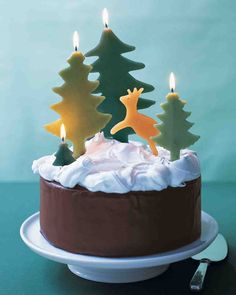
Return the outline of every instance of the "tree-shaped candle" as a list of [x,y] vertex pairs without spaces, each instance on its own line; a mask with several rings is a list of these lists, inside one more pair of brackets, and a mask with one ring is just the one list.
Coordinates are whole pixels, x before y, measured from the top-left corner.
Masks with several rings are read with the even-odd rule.
[[[154,90],[153,86],[142,82],[134,78],[130,73],[130,71],[138,70],[145,67],[144,63],[135,62],[122,56],[121,54],[135,50],[135,47],[124,43],[120,40],[118,38],[108,26],[108,14],[105,8],[103,12],[104,29],[99,44],[92,50],[87,53],[86,56],[98,56],[98,58],[92,65],[93,67],[92,72],[97,72],[100,74],[98,79],[100,82],[99,87],[93,92],[100,93],[106,97],[106,98],[101,104],[98,109],[103,112],[112,114],[112,118],[109,123],[103,129],[105,137],[111,137],[110,131],[112,127],[123,119],[126,111],[124,106],[119,99],[127,89],[133,89],[134,87],[141,88],[145,88],[144,92],[148,92]],[[128,142],[128,135],[135,132],[129,127],[118,132],[114,135],[112,137],[122,142]],[[145,109],[156,103],[152,100],[140,98],[138,104],[138,109]]]
[[165,112],[156,116],[163,122],[155,127],[159,128],[160,134],[153,138],[159,145],[169,150],[171,155],[170,160],[173,161],[178,160],[180,156],[180,150],[188,147],[196,142],[200,137],[200,136],[195,135],[188,131],[194,124],[186,120],[191,114],[191,112],[187,112],[183,110],[186,102],[180,99],[177,93],[174,92],[175,88],[175,78],[173,73],[171,73],[170,78],[170,87],[171,93],[168,94],[166,98],[168,101],[160,105]]
[[60,129],[61,143],[59,146],[59,148],[55,155],[56,158],[54,162],[53,163],[54,166],[63,166],[68,165],[74,162],[75,160],[72,155],[72,152],[68,147],[67,143],[65,142],[66,136],[66,132],[64,124],[62,124]]
[[46,130],[57,136],[60,136],[60,127],[62,123],[65,125],[67,132],[67,137],[73,144],[73,154],[74,158],[77,158],[85,152],[85,141],[104,128],[111,118],[111,115],[102,113],[97,110],[97,108],[101,102],[105,99],[103,96],[96,96],[91,93],[99,86],[99,81],[88,81],[88,75],[92,68],[92,66],[83,64],[85,58],[83,54],[78,51],[79,40],[78,33],[74,32],[74,52],[68,60],[69,68],[62,70],[59,74],[65,82],[62,86],[53,88],[53,91],[62,97],[62,101],[50,107],[59,114],[61,118],[56,121],[45,126]]
[[126,115],[123,121],[116,124],[111,130],[111,134],[115,134],[121,130],[128,127],[132,128],[136,134],[145,139],[149,144],[152,151],[154,155],[157,155],[158,153],[155,142],[150,138],[159,134],[159,130],[153,126],[157,123],[154,119],[149,117],[138,112],[137,109],[138,100],[140,95],[144,89],[140,88],[138,91],[135,87],[132,93],[129,89],[128,91],[128,95],[120,97],[120,100],[126,109]]

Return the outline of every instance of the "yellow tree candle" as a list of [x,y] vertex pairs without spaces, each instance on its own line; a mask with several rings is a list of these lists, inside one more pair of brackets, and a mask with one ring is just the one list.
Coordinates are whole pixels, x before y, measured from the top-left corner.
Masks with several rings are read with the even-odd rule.
[[124,105],[126,109],[126,115],[123,121],[116,124],[111,130],[111,134],[114,134],[119,131],[125,128],[130,127],[134,130],[135,133],[146,140],[149,144],[152,151],[154,155],[158,155],[158,153],[155,142],[150,138],[159,134],[158,128],[153,127],[157,122],[152,118],[142,114],[137,111],[138,100],[140,96],[144,89],[140,88],[138,91],[135,87],[132,93],[129,89],[128,91],[128,95],[120,97],[120,100]]
[[171,92],[166,97],[167,102],[160,104],[165,113],[156,116],[163,122],[155,127],[157,127],[161,133],[152,139],[160,145],[170,151],[170,160],[173,161],[178,160],[180,156],[180,150],[188,147],[196,142],[200,137],[195,135],[188,131],[194,124],[186,120],[191,114],[191,112],[187,112],[183,110],[186,103],[185,101],[181,100],[178,94],[174,92],[175,90],[175,78],[173,73],[171,73],[170,78],[170,88]]
[[53,91],[62,97],[62,101],[51,106],[51,108],[59,114],[61,118],[56,121],[45,126],[46,130],[57,136],[60,136],[60,127],[62,123],[65,125],[67,132],[67,137],[73,144],[73,154],[74,158],[77,158],[85,152],[85,140],[93,136],[103,128],[104,128],[111,118],[111,115],[102,113],[97,110],[97,107],[101,104],[105,97],[92,94],[92,92],[99,86],[99,81],[88,81],[88,75],[92,69],[92,66],[83,64],[85,58],[83,54],[78,51],[79,41],[79,37],[77,31],[74,34],[74,48],[75,50],[68,60],[69,68],[62,70],[59,74],[65,82],[62,86],[53,88]]

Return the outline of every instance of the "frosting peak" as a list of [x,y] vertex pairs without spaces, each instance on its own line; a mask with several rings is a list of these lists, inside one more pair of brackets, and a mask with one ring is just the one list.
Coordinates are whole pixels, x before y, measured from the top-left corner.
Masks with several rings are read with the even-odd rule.
[[160,147],[158,148],[159,154],[157,157],[153,155],[148,147],[139,142],[131,141],[128,143],[122,143],[117,141],[104,138],[103,133],[98,133],[91,139],[86,142],[86,153],[71,164],[64,167],[52,166],[56,156],[52,155],[46,156],[34,161],[32,167],[33,172],[38,174],[45,179],[51,181],[55,181],[66,187],[71,188],[78,184],[86,188],[91,191],[101,191],[109,193],[125,193],[131,191],[135,191],[162,190],[170,186],[174,187],[183,186],[185,182],[195,179],[200,176],[200,167],[198,158],[195,152],[188,150],[182,150],[180,159],[173,162],[169,162],[170,155],[168,151]]

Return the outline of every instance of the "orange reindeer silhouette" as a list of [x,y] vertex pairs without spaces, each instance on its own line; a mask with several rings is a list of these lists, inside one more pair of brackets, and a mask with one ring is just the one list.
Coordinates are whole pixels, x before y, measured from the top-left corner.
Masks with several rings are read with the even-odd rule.
[[126,106],[126,116],[124,120],[116,124],[111,130],[112,135],[124,128],[130,127],[134,130],[136,134],[145,139],[148,143],[154,155],[158,155],[158,153],[155,142],[150,138],[159,134],[159,130],[153,125],[157,123],[154,119],[149,117],[138,112],[137,107],[138,100],[140,95],[144,91],[143,87],[138,90],[135,87],[132,93],[129,89],[128,91],[128,95],[120,97],[120,101]]

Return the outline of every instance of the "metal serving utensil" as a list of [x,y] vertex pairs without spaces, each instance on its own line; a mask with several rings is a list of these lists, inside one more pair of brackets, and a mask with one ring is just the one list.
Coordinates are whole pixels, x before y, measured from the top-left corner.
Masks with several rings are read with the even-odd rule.
[[209,246],[203,251],[191,257],[192,259],[201,261],[190,282],[190,289],[193,291],[198,291],[202,290],[204,280],[208,265],[212,262],[217,262],[222,260],[226,258],[228,252],[228,248],[227,243],[224,237],[220,234],[218,234],[216,238],[210,246]]

